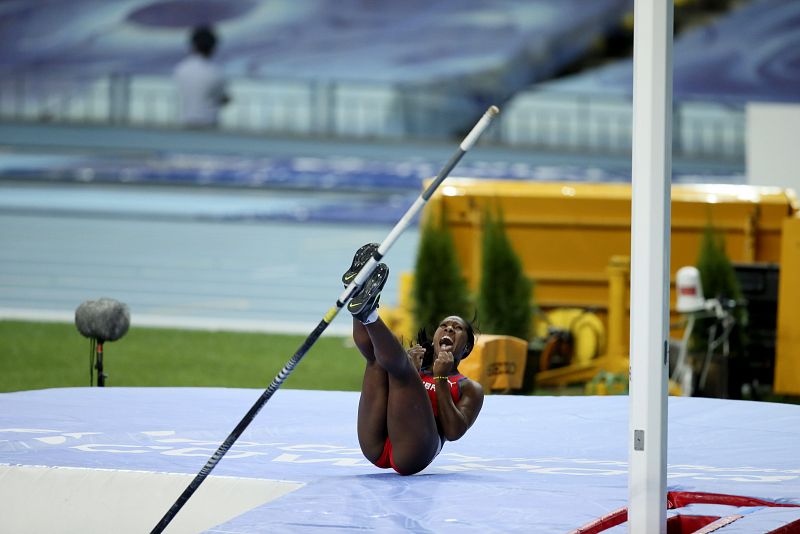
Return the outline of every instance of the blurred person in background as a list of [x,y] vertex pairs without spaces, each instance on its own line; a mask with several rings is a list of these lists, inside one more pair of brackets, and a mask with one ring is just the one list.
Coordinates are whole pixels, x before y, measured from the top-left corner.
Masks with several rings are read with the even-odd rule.
[[191,128],[212,128],[217,126],[220,109],[231,101],[227,91],[225,81],[218,67],[212,60],[217,43],[217,38],[212,28],[204,26],[193,29],[190,40],[192,53],[177,65],[174,72],[174,78],[177,86],[179,101],[179,121],[183,126]]

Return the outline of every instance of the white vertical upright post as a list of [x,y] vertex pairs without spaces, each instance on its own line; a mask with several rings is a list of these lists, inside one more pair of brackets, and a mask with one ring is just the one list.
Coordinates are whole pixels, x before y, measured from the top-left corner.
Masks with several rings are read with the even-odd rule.
[[669,294],[672,73],[673,0],[634,0],[633,142],[632,161],[631,301],[629,460],[628,530],[632,533],[666,533],[667,398]]

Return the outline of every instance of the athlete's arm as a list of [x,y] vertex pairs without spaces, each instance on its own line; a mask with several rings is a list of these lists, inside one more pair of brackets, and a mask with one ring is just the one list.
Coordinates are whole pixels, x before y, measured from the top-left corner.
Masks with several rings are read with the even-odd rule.
[[462,437],[475,421],[482,407],[484,396],[483,390],[480,384],[469,379],[461,381],[461,397],[457,405],[453,401],[447,381],[439,378],[436,382],[436,392],[438,407],[438,417],[444,437],[449,441],[454,441]]

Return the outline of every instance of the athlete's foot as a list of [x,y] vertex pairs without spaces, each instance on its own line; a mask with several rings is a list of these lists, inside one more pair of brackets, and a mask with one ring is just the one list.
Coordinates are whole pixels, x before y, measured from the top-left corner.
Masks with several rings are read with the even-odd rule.
[[368,279],[361,288],[353,297],[348,304],[347,309],[356,319],[365,324],[373,322],[377,319],[377,313],[375,313],[379,305],[380,294],[388,278],[389,270],[385,264],[379,263]]

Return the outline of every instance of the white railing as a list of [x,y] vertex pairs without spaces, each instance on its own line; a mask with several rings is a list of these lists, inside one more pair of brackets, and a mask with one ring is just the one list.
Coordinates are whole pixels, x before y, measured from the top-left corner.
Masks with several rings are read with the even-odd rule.
[[[221,115],[221,130],[284,135],[384,139],[422,139],[456,135],[460,127],[473,119],[471,113],[484,107],[470,102],[467,97],[434,87],[406,87],[388,84],[345,82],[311,82],[300,80],[272,80],[234,79],[229,86],[233,99]],[[19,76],[3,78],[0,82],[0,120],[111,124],[172,128],[177,128],[177,96],[170,77],[112,75],[91,81]],[[520,93],[502,106],[502,114],[486,140],[502,145],[579,153],[618,155],[631,152],[631,98],[529,90]],[[677,156],[742,161],[744,157],[745,119],[743,109],[708,102],[684,101],[676,103],[673,118],[673,153]]]

